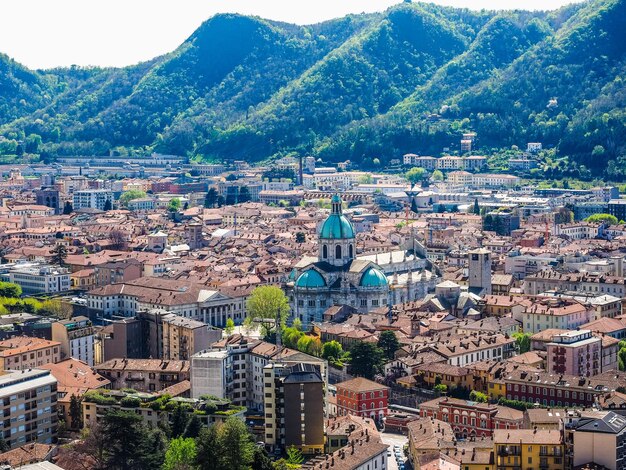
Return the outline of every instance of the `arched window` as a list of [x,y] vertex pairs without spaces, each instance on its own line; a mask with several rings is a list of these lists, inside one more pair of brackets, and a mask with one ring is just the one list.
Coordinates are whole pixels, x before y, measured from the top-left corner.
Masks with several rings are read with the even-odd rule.
[[355,257],[354,256],[353,244],[350,244],[349,247],[349,257],[351,258]]
[[324,244],[322,248],[322,255],[323,259],[327,259],[328,255],[328,250],[327,245]]
[[336,248],[335,258],[339,260],[342,258],[342,250],[340,245],[337,245]]

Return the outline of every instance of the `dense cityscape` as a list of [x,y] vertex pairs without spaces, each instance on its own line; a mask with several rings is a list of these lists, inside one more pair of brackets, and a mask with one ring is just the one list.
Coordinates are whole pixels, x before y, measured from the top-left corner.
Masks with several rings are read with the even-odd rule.
[[478,11],[405,1],[379,13],[360,13],[308,26],[222,13],[207,20],[175,51],[132,66],[29,69],[0,53],[0,410],[0,470],[626,470],[626,121],[624,93],[626,1],[593,0],[550,11]]

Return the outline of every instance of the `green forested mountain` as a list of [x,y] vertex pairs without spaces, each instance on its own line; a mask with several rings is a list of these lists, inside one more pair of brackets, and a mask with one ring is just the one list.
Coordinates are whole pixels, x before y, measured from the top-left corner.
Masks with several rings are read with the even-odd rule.
[[402,3],[380,14],[354,15],[310,26],[297,26],[237,15],[218,15],[208,20],[174,52],[134,66],[118,69],[59,69],[33,72],[0,54],[0,135],[19,141],[35,133],[43,138],[38,150],[45,156],[126,151],[175,153],[206,158],[260,160],[293,152],[316,155],[328,161],[349,159],[367,166],[375,157],[385,161],[409,152],[440,154],[444,146],[456,150],[462,132],[477,131],[481,147],[503,147],[537,140],[593,171],[626,179],[626,93],[623,81],[626,73],[626,0],[593,0],[551,12],[478,12],[420,3]]

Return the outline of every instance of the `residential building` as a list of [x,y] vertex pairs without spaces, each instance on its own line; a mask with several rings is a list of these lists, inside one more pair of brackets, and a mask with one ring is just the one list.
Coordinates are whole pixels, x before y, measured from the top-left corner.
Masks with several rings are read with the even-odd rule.
[[24,294],[45,294],[64,292],[69,290],[71,285],[69,269],[56,266],[41,266],[35,265],[21,266],[17,264],[6,272],[0,276],[2,280],[20,285]]
[[573,438],[573,464],[576,469],[586,464],[594,464],[610,470],[620,470],[626,468],[626,417],[609,411],[605,416],[596,418],[581,418],[574,427]]
[[459,439],[491,437],[495,429],[520,429],[523,425],[524,415],[522,411],[502,406],[447,397],[441,397],[420,404],[420,416],[424,418],[430,417],[450,424],[456,437]]
[[56,341],[50,341],[45,339],[33,337],[26,337],[22,336],[0,341],[0,360],[1,370],[24,370],[37,368],[46,364],[58,362],[61,358],[60,343]]
[[577,330],[556,334],[552,337],[553,342],[547,344],[547,371],[556,374],[563,374],[575,376],[586,377],[599,374],[602,370],[601,354],[602,344],[602,339],[592,335],[591,331],[587,330]]
[[622,221],[626,220],[626,199],[612,199],[608,201],[608,213],[616,217],[618,221]]
[[57,380],[58,405],[59,415],[62,415],[67,426],[71,429],[77,430],[79,428],[72,421],[70,410],[70,405],[73,396],[80,401],[84,394],[90,390],[94,390],[104,388],[110,388],[111,382],[101,375],[97,373],[86,363],[73,358],[68,358],[56,363],[51,363],[41,366],[41,369],[50,371],[52,376]]
[[380,420],[388,414],[388,403],[390,392],[390,388],[367,379],[363,378],[357,378],[336,384],[337,412],[338,416],[344,416],[350,414],[362,417],[368,417],[375,420]]
[[526,277],[523,284],[523,289],[525,294],[534,295],[549,291],[568,292],[574,292],[584,295],[590,293],[597,295],[607,294],[617,297],[622,298],[626,295],[626,291],[624,285],[624,276],[620,277],[606,274],[582,272],[580,273],[562,273],[550,270],[545,270]]
[[84,362],[90,366],[94,366],[94,348],[95,336],[94,329],[90,320],[82,315],[68,320],[62,320],[52,323],[52,340],[60,342],[61,360],[70,357]]
[[58,417],[57,408],[57,381],[48,370],[30,369],[18,371],[3,371],[0,375],[0,399],[4,418],[2,432],[2,436],[9,448],[19,447],[27,443],[34,442],[50,444],[56,442]]
[[124,359],[120,358],[107,361],[94,367],[97,372],[110,380],[113,389],[131,388],[143,392],[153,392],[162,390],[190,378],[190,365],[188,361],[149,359]]
[[233,387],[233,372],[232,357],[227,350],[220,350],[210,351],[206,350],[195,354],[191,358],[191,396],[195,398],[205,395],[214,396],[220,398],[227,398],[232,395]]
[[622,387],[626,377],[623,372],[613,371],[604,372],[595,376],[585,377],[549,373],[537,370],[516,369],[507,371],[499,378],[505,385],[507,399],[524,401],[530,403],[553,407],[588,407],[593,405],[597,397]]
[[521,468],[535,470],[551,469],[556,470],[565,469],[565,450],[562,431],[548,430],[535,430],[519,429],[517,430],[494,430],[494,443],[496,458],[496,468],[504,470],[509,468],[514,469]]
[[324,381],[316,368],[310,364],[298,364],[291,367],[277,362],[263,367],[264,375],[265,443],[274,449],[285,450],[293,446],[300,450],[304,454],[318,454],[324,452],[324,430],[325,390]]
[[[263,368],[267,365],[273,363],[281,363],[289,366],[299,364],[311,364],[318,370],[324,382],[328,383],[327,361],[294,350],[256,339],[249,338],[239,335],[234,335],[213,344],[209,351],[201,351],[192,357],[192,392],[194,397],[209,393],[207,387],[212,386],[207,382],[206,377],[218,376],[224,377],[224,382],[232,385],[222,393],[235,404],[246,406],[249,410],[262,413],[264,409],[264,375]],[[210,351],[225,351],[229,354],[225,356],[219,355],[215,356],[207,355]],[[195,382],[195,377],[200,378],[199,382]],[[204,359],[195,362],[195,358]],[[202,368],[208,369],[202,372]]]
[[[158,393],[150,393],[140,392],[131,393],[115,390],[94,390],[85,394],[81,404],[86,428],[92,427],[101,420],[104,415],[111,410],[118,410],[135,413],[147,424],[154,427],[171,423],[172,417],[172,410],[181,405],[184,410],[198,417],[203,426],[210,426],[223,422],[231,416],[243,420],[246,408],[232,405],[227,400],[203,399],[193,399],[182,397],[173,387]],[[186,382],[180,385],[188,387],[190,383]],[[158,398],[162,400],[155,403]],[[162,407],[163,401],[166,406]]]
[[108,202],[112,208],[113,199],[113,195],[112,191],[104,189],[98,189],[94,190],[86,190],[74,191],[73,196],[73,210],[88,208],[100,210],[104,210]]

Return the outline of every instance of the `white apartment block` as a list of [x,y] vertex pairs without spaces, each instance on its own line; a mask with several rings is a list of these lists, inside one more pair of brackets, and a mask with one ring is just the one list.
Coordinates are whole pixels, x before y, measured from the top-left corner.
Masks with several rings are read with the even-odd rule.
[[0,276],[2,280],[20,285],[24,294],[55,293],[64,292],[69,290],[71,285],[69,269],[53,266],[45,266],[29,265],[23,266],[17,265]]
[[9,447],[14,448],[33,442],[50,444],[56,441],[58,416],[57,407],[57,381],[49,370],[31,369],[18,371],[6,371],[0,377],[0,408],[3,412],[2,436]]
[[87,190],[75,191],[73,194],[73,207],[75,211],[77,209],[88,208],[104,210],[106,202],[109,201],[112,205],[113,201],[113,193],[108,190],[101,189],[99,190]]

